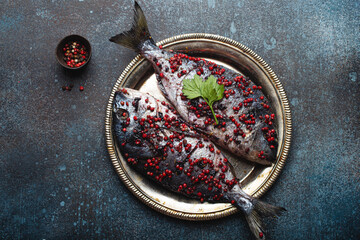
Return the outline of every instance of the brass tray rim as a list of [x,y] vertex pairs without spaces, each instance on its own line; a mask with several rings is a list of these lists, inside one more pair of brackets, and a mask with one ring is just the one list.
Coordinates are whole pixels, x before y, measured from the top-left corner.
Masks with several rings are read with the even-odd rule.
[[[158,46],[161,45],[165,46],[174,44],[179,41],[191,41],[195,40],[216,41],[243,53],[257,65],[268,77],[276,89],[280,99],[284,120],[284,137],[280,157],[275,164],[275,166],[271,171],[264,183],[256,189],[252,196],[258,198],[262,196],[272,185],[278,177],[285,164],[290,149],[292,128],[291,113],[289,102],[282,84],[274,72],[266,62],[252,50],[244,45],[232,39],[218,35],[203,33],[190,33],[175,36],[165,39],[157,43]],[[110,158],[115,169],[121,180],[132,193],[145,204],[163,214],[181,219],[194,221],[203,220],[210,220],[224,217],[238,212],[238,209],[232,206],[227,208],[210,213],[189,213],[171,209],[153,200],[137,186],[132,182],[131,178],[127,178],[127,174],[122,168],[118,158],[118,154],[115,148],[115,143],[112,132],[112,106],[114,94],[123,82],[126,75],[139,65],[146,60],[139,54],[129,63],[123,71],[113,87],[110,96],[106,109],[105,122],[105,131],[106,143]]]

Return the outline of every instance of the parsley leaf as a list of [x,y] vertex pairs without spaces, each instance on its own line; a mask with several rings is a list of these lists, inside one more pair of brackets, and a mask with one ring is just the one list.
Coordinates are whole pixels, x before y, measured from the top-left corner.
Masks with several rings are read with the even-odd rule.
[[197,75],[196,74],[192,80],[188,79],[184,79],[183,82],[183,87],[182,91],[185,96],[189,99],[194,99],[200,97],[201,97],[206,101],[210,108],[213,114],[213,115],[217,125],[218,121],[212,107],[213,103],[222,99],[223,97],[224,90],[224,86],[218,84],[216,78],[212,75],[208,77],[209,78],[205,81],[204,81]]
[[183,90],[182,90],[184,94],[187,98],[192,99],[199,97],[201,97],[201,95],[202,79],[197,75],[196,75],[193,80],[185,79],[183,81]]

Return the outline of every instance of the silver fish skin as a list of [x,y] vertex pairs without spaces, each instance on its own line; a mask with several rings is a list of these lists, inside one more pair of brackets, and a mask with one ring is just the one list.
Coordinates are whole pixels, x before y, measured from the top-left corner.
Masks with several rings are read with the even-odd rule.
[[[203,59],[189,56],[183,53],[177,53],[159,48],[152,39],[147,27],[146,19],[140,7],[135,2],[135,17],[132,30],[115,36],[109,40],[132,49],[139,53],[152,63],[157,76],[159,88],[168,100],[173,105],[184,120],[194,126],[200,131],[206,134],[216,144],[243,159],[263,165],[271,165],[276,159],[278,145],[275,124],[275,115],[270,108],[270,103],[262,91],[262,87],[256,85],[249,79],[227,68]],[[225,86],[224,98],[212,105],[219,122],[216,126],[212,112],[206,102],[201,98],[190,100],[182,95],[183,79],[193,79],[195,75],[199,75],[204,81],[211,75],[217,79],[218,83]]]
[[113,127],[120,150],[126,160],[134,169],[161,186],[169,190],[201,201],[231,203],[244,213],[251,229],[258,239],[265,239],[261,218],[265,216],[277,216],[285,209],[270,205],[252,197],[245,193],[241,188],[229,162],[219,149],[184,121],[173,107],[164,101],[160,102],[149,94],[145,94],[133,89],[123,88],[115,94],[113,105]]
[[165,102],[161,102],[150,95],[131,89],[124,88],[115,94],[113,109],[114,109],[114,129],[120,149],[130,165],[140,172],[171,191],[175,191],[192,198],[196,198],[202,201],[219,202],[229,202],[238,198],[236,205],[245,212],[251,212],[253,205],[253,198],[242,191],[227,159],[216,146],[196,132],[193,128],[184,122],[174,109]]

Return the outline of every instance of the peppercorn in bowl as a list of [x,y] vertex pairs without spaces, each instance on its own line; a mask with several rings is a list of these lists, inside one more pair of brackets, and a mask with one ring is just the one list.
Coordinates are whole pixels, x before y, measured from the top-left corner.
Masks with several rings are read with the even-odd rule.
[[91,56],[91,46],[88,40],[81,36],[77,35],[69,35],[60,41],[56,48],[56,56],[59,63],[64,67],[68,69],[79,69],[85,67],[90,60]]

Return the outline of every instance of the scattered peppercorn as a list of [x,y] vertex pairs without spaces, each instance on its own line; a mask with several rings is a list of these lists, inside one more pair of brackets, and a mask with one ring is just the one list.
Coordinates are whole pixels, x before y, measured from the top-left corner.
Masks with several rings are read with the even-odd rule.
[[70,86],[63,85],[65,86],[62,86],[62,90],[65,91],[71,91],[74,85],[72,84],[68,85]]

